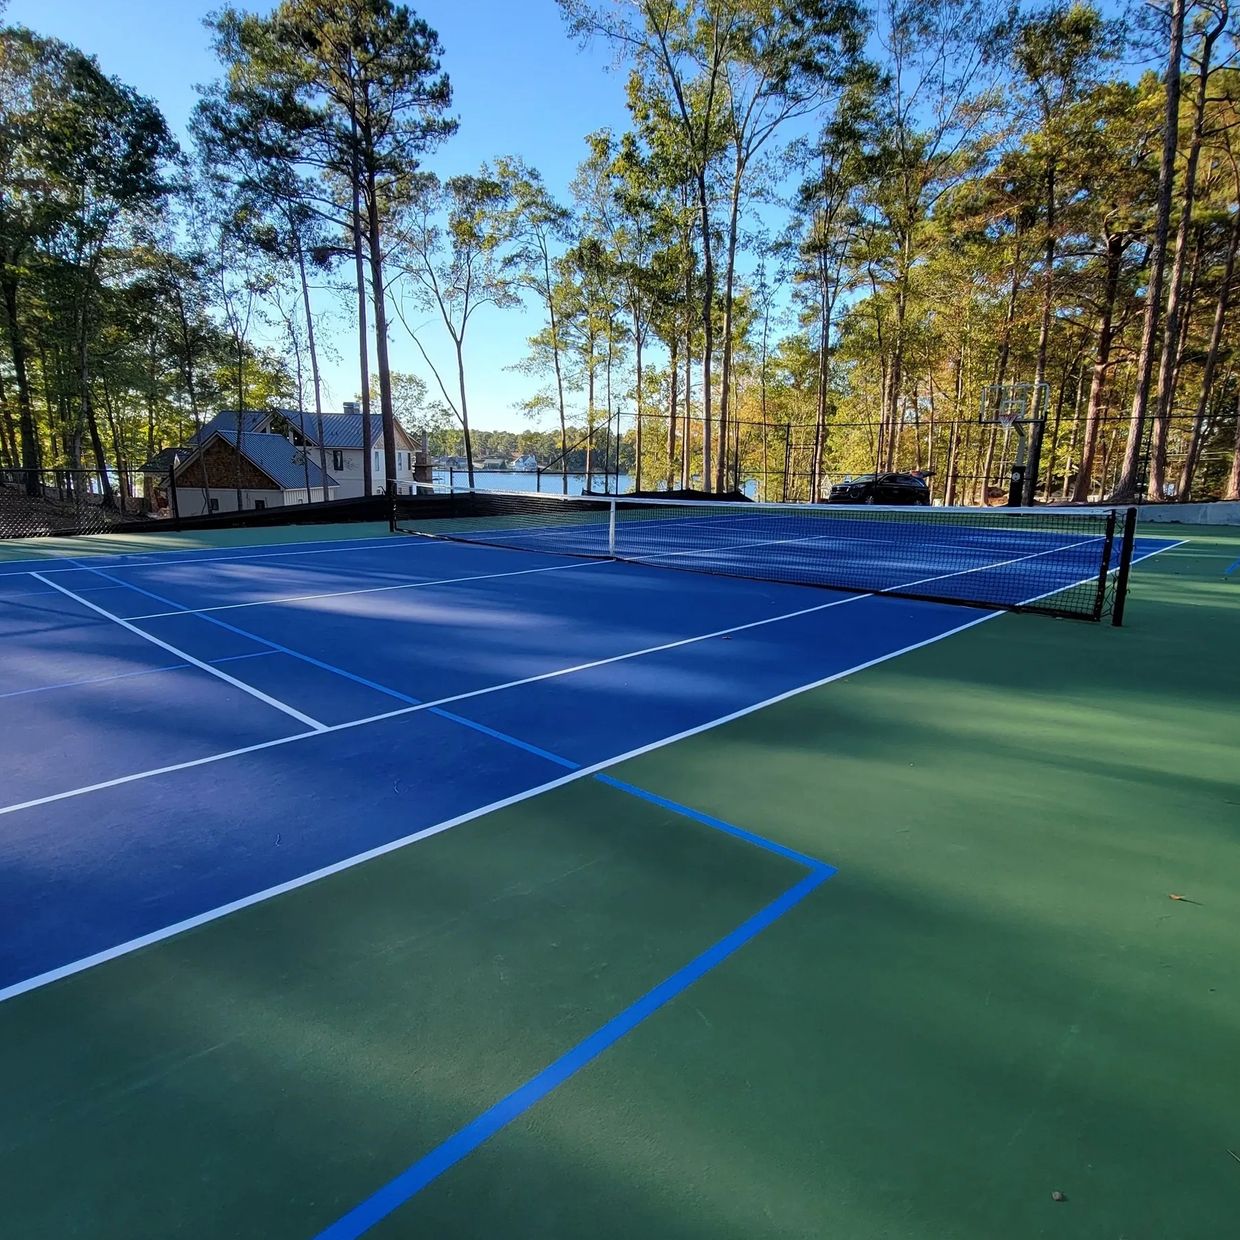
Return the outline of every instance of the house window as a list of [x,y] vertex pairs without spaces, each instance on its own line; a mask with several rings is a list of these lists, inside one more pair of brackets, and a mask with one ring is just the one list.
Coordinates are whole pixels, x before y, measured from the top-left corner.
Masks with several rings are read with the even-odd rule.
[[218,498],[209,498],[209,511],[215,513],[219,511],[220,503]]
[[254,502],[254,510],[265,510],[267,506],[265,499],[256,499]]
[[334,449],[332,455],[332,468],[339,471],[344,469],[344,454],[342,450],[338,449]]

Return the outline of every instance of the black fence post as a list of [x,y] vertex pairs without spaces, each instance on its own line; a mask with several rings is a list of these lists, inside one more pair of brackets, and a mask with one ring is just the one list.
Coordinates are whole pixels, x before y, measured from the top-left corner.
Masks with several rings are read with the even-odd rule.
[[1122,627],[1135,544],[1135,535],[1138,509],[1130,506],[1126,511],[1121,541],[1120,560],[1115,589],[1115,595],[1112,611],[1112,626]]

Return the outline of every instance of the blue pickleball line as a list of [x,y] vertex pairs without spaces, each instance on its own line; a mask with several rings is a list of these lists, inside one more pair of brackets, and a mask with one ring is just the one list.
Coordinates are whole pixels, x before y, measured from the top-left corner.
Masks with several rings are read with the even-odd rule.
[[347,1240],[364,1234],[530,1109],[792,909],[835,873],[833,867],[817,862],[811,872],[781,896],[659,984],[495,1105],[488,1109],[318,1234],[317,1240]]

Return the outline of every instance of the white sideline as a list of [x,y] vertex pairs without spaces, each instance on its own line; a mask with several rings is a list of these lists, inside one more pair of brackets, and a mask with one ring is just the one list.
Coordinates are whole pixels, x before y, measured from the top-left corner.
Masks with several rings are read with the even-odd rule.
[[183,563],[211,563],[291,556],[302,556],[401,546],[409,547],[419,545],[407,539],[390,534],[352,539],[331,540],[331,545],[325,546],[321,541],[310,547],[280,551],[261,551],[256,555],[241,554],[248,550],[279,547],[296,548],[301,544],[293,543],[250,544],[237,547],[231,552],[218,555],[199,555],[195,553],[211,548],[183,548],[144,552],[103,552],[74,556],[50,552],[46,559],[26,559],[0,562],[0,576],[20,575],[34,570],[15,566],[29,564],[68,563],[70,567],[44,569],[48,573],[81,572],[93,567],[89,562],[93,557],[104,560],[121,556],[130,557],[130,562],[115,564],[104,563],[99,567],[116,570],[150,567],[166,563],[169,558],[181,557]]
[[[884,594],[918,585],[1006,566],[1042,556],[1070,550],[1101,540],[1103,536],[1093,536],[1079,542],[1017,557],[1011,559],[925,578],[895,586],[876,590],[875,593]],[[1096,575],[1068,586],[1058,587],[1036,598],[1023,600],[1020,606],[1025,606],[1039,599],[1097,580]]]
[[[714,729],[758,711],[923,648],[1004,615],[999,611],[984,613],[952,629],[744,707],[675,734],[625,752],[366,851],[96,953],[0,989],[0,1002],[11,999],[273,898],[295,890],[486,815],[686,739]],[[2,809],[0,814],[157,774],[179,770],[296,741],[320,733],[305,733],[167,767]],[[428,703],[368,719],[325,728],[324,732],[337,731],[456,700],[446,699],[439,703]],[[1134,564],[1185,544],[1187,538],[1133,559]],[[1073,586],[1068,585],[1024,601],[1030,603]],[[680,646],[701,638],[672,643]]]
[[198,659],[178,647],[146,632],[124,619],[37,573],[29,574],[53,589],[137,636],[161,648],[187,663],[221,680],[304,724],[316,733],[328,730],[326,725],[283,702],[209,664]]
[[[590,776],[608,768],[733,721],[764,708],[923,647],[991,619],[1001,613],[986,613],[946,632],[771,697],[676,734],[592,764],[406,836],[152,932],[0,989],[0,1003],[223,917],[297,889],[481,817]],[[232,752],[238,754],[302,738],[297,736]],[[347,724],[325,729],[330,732],[357,725]],[[199,761],[165,769],[182,769]]]
[[[569,675],[599,667],[697,643],[879,596],[874,593],[856,593],[818,605],[670,642],[456,694],[333,725],[319,725],[322,734],[346,730],[526,685]],[[316,731],[279,738],[170,765],[154,768],[0,807],[0,816],[118,786],[303,740],[320,733]],[[1057,587],[1021,602],[1026,605],[1094,580],[1092,575],[1077,582]],[[1180,546],[1186,539],[1133,559],[1135,563]],[[969,624],[1004,614],[996,611],[987,613]]]
[[375,593],[416,589],[442,585],[463,583],[589,567],[606,562],[602,560],[578,560],[572,563],[547,567],[419,581],[372,587],[256,600],[240,603],[144,614],[131,617],[132,621],[186,615],[195,615],[248,608]]
[[173,772],[192,768],[306,739],[311,736],[346,730],[490,694],[712,639],[856,602],[874,596],[867,594],[853,594],[807,608],[661,644],[452,695],[333,725],[319,725],[318,731],[291,735],[158,768],[151,769],[1,807],[0,816]]

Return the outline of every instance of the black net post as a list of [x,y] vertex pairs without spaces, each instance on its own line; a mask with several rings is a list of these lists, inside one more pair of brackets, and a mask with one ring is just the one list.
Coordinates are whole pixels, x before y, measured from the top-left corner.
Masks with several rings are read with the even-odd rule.
[[1100,620],[1105,606],[1107,583],[1110,569],[1116,524],[1116,514],[1114,510],[1108,512],[1097,586],[1097,591],[1093,619]]
[[1112,609],[1112,626],[1122,627],[1134,550],[1137,515],[1137,507],[1129,507],[1125,512],[1114,601]]

